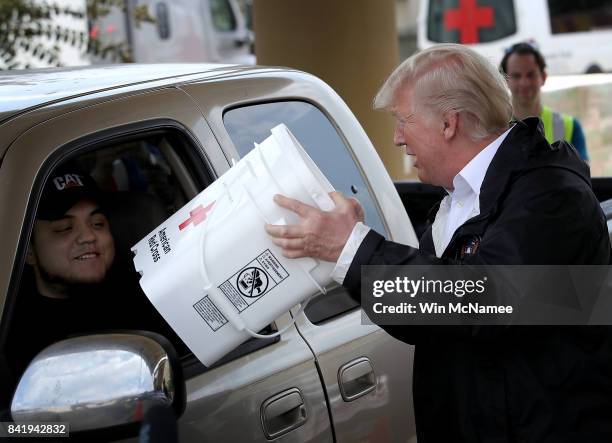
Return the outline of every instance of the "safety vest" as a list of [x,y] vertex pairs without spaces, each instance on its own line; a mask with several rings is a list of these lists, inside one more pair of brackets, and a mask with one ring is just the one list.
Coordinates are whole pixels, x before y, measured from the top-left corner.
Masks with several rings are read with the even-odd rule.
[[574,127],[573,123],[573,119],[571,116],[553,111],[550,107],[543,106],[540,118],[542,120],[544,128],[546,141],[547,140],[551,145],[554,141],[561,140],[571,141]]

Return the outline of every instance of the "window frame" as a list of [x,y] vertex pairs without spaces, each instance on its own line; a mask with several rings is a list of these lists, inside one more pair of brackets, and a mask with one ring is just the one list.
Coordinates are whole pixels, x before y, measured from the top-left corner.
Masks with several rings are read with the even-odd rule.
[[[161,118],[115,126],[91,133],[70,141],[56,148],[43,163],[33,181],[25,215],[21,227],[18,244],[12,269],[0,325],[0,356],[5,353],[7,341],[14,317],[14,312],[26,264],[25,260],[36,214],[44,186],[54,170],[63,163],[85,154],[111,147],[120,143],[155,135],[171,132],[180,139],[181,145],[175,152],[197,186],[203,190],[217,179],[211,162],[197,137],[185,126],[176,120]],[[280,337],[265,340],[248,340],[212,366],[206,367],[190,352],[185,355],[179,356],[185,373],[185,379],[191,378],[259,349],[279,341]],[[188,199],[194,197],[184,190]]]
[[12,312],[18,294],[23,272],[27,250],[36,214],[44,186],[54,170],[63,163],[75,157],[79,154],[94,152],[104,143],[111,143],[124,139],[166,128],[176,129],[199,150],[199,159],[210,173],[212,169],[210,162],[205,156],[201,155],[201,147],[195,136],[183,125],[175,120],[163,119],[157,119],[118,126],[93,133],[71,141],[55,149],[41,167],[32,184],[32,189],[27,204],[26,215],[22,224],[9,285],[0,322],[0,349],[4,349],[7,334],[10,327]]
[[[340,127],[328,112],[327,112],[315,102],[302,97],[284,97],[279,99],[269,99],[235,103],[223,109],[221,115],[221,122],[224,130],[228,138],[231,142],[231,148],[232,160],[238,161],[241,157],[225,125],[224,120],[225,115],[233,110],[253,106],[268,104],[272,103],[297,102],[305,103],[312,106],[320,112],[327,120],[333,128],[344,146],[363,182],[368,189],[372,202],[382,226],[386,237],[390,237],[390,230],[381,207],[375,194],[370,192],[372,188],[370,182],[364,172],[349,142],[344,135]],[[222,147],[225,151],[229,150],[227,145]]]

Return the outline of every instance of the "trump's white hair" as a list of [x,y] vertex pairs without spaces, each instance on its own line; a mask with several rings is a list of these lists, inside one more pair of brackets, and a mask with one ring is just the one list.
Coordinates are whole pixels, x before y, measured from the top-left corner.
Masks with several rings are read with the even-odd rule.
[[419,111],[424,110],[431,115],[441,115],[446,112],[453,110],[466,116],[468,121],[468,136],[475,140],[486,138],[508,128],[508,124],[513,114],[511,96],[504,78],[496,68],[486,59],[464,45],[454,44],[440,44],[424,50],[413,55],[398,66],[385,82],[374,99],[374,108],[379,109],[389,109],[395,106],[398,93],[404,85],[410,84],[413,92],[411,102],[412,112],[416,112],[415,105],[419,105]]

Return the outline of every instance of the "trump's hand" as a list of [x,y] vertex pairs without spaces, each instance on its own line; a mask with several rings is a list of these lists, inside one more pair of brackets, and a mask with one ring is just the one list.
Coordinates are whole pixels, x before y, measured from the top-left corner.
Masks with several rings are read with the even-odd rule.
[[293,225],[266,225],[266,231],[271,236],[273,243],[282,248],[283,255],[289,258],[312,257],[327,261],[336,262],[356,223],[364,220],[364,211],[359,202],[353,198],[348,198],[337,192],[331,192],[330,196],[336,205],[332,211],[326,212],[291,198],[280,195],[275,195],[274,200],[278,205],[295,213],[300,217],[300,223]]

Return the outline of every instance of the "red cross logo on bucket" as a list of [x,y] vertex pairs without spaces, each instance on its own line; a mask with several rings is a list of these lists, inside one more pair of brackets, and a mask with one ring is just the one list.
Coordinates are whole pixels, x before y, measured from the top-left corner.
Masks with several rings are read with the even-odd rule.
[[202,222],[206,220],[208,212],[210,211],[215,202],[214,201],[205,207],[201,204],[199,205],[189,212],[190,217],[179,225],[179,230],[183,230],[190,224],[193,222],[194,226],[196,226]]
[[444,26],[446,30],[458,29],[460,36],[460,43],[465,44],[479,43],[478,28],[490,28],[494,26],[494,12],[493,7],[478,7],[475,0],[459,0],[459,9],[449,10],[444,13]]

